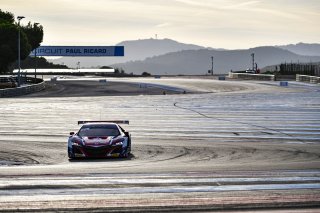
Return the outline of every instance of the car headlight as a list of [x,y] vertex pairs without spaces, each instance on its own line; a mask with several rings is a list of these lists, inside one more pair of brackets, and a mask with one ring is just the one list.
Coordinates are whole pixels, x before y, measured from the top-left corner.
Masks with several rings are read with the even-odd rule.
[[124,139],[122,138],[118,139],[117,139],[113,141],[112,142],[112,146],[122,146],[123,144]]
[[122,147],[123,143],[124,142],[117,142],[112,144],[114,145],[112,146],[120,146],[121,145]]
[[80,146],[82,143],[82,141],[77,139],[76,139],[72,141],[72,145],[76,146]]

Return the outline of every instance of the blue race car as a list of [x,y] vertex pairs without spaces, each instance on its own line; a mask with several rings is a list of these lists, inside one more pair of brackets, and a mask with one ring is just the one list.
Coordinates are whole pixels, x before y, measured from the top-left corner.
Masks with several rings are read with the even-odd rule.
[[119,124],[129,124],[129,121],[125,120],[126,121],[78,121],[78,125],[82,124],[82,125],[78,132],[71,132],[68,141],[68,156],[70,159],[81,158],[96,158],[119,157],[126,158],[130,155],[131,149],[131,138],[130,134],[123,129]]

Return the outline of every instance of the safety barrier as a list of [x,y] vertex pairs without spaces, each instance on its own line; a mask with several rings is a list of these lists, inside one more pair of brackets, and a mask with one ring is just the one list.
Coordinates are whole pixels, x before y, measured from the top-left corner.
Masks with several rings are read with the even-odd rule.
[[22,86],[18,88],[14,88],[0,89],[0,98],[9,97],[19,96],[28,94],[41,91],[41,90],[45,89],[45,82],[41,82],[41,83],[30,85]]
[[301,82],[305,82],[315,84],[320,84],[320,77],[314,76],[305,75],[301,75],[297,74],[296,77],[296,81]]
[[255,74],[241,73],[237,73],[229,72],[229,78],[239,79],[248,80],[254,80],[271,81],[275,81],[275,75],[259,74]]

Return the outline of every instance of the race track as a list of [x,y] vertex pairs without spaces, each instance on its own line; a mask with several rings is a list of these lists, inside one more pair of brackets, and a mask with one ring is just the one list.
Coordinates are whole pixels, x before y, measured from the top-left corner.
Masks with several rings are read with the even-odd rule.
[[[73,97],[65,95],[73,90],[60,88],[61,97],[50,95],[50,91],[22,98],[14,98],[0,99],[0,135],[0,210],[28,209],[32,211],[57,210],[86,210],[94,208],[98,211],[125,211],[129,209],[138,211],[179,210],[202,210],[275,207],[316,207],[320,200],[320,103],[319,86],[290,82],[288,87],[279,87],[276,83],[256,82],[225,82],[202,79],[125,79],[109,81],[121,82],[121,90],[125,92],[125,84],[135,85],[136,95],[127,93],[120,96],[94,96],[90,93]],[[69,132],[78,130],[77,120],[97,120],[130,119],[130,126],[122,126],[132,134],[133,145],[132,156],[126,159],[67,160],[66,143]],[[169,95],[161,95],[164,89],[175,92]],[[96,87],[90,82],[89,90]],[[187,91],[186,95],[178,91]],[[152,90],[152,95],[145,91]],[[147,85],[141,88],[140,83]]]

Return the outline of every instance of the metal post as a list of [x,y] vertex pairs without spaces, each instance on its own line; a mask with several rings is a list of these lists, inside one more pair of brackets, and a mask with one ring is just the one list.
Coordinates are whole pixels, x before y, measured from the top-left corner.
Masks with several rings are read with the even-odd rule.
[[252,58],[252,71],[256,70],[255,69],[254,55],[254,53],[251,54]]
[[21,81],[20,68],[20,62],[21,58],[20,53],[20,20],[26,17],[22,16],[19,16],[17,17],[18,21],[18,77],[17,75],[18,79],[18,87],[22,86],[21,85]]
[[212,64],[211,71],[212,77],[213,75],[213,59],[214,57],[212,55],[211,60]]
[[37,75],[36,76],[37,64],[37,54],[36,56],[37,49],[35,49],[35,58],[34,56],[35,60],[35,75],[34,79],[35,77],[34,83],[36,83]]
[[[34,56],[35,62],[35,78],[34,76],[35,80],[34,78],[34,83],[37,83],[37,79],[36,81],[37,77],[36,73],[37,69],[37,54],[36,56],[37,52],[37,48],[33,51],[35,51],[35,58]],[[34,27],[38,27],[36,26],[40,23],[34,23]]]

